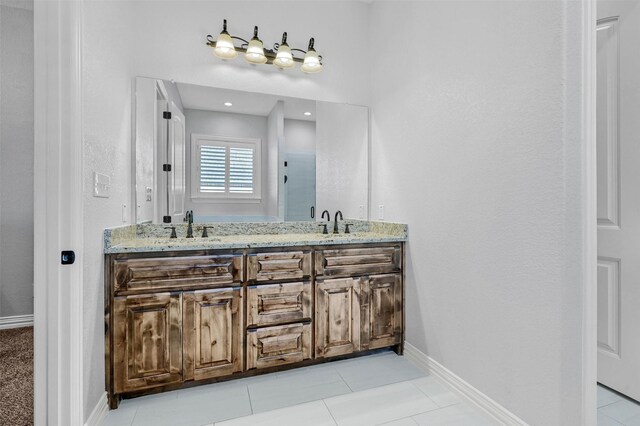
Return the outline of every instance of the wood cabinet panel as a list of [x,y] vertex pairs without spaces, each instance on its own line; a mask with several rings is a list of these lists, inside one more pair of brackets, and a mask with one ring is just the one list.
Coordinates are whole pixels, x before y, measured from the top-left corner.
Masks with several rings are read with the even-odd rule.
[[287,252],[257,253],[248,255],[248,280],[261,282],[268,281],[286,280],[308,278],[311,274],[311,253],[302,251],[289,251]]
[[247,331],[247,369],[264,368],[293,363],[302,361],[311,357],[311,324],[296,323],[292,324],[267,327]]
[[317,281],[316,290],[316,303],[315,334],[316,357],[328,357],[352,353],[360,350],[360,301],[361,285],[360,278],[343,278],[341,279],[330,279]]
[[228,286],[242,281],[243,255],[217,255],[211,256],[176,257],[166,258],[143,258],[114,260],[114,288],[116,292],[123,291],[160,291],[168,289],[178,289],[182,287],[205,287]]
[[240,287],[187,292],[183,294],[184,302],[184,372],[185,380],[193,379],[198,380],[231,374],[242,370],[243,346],[243,326],[242,321],[243,313],[242,292]]
[[401,265],[401,251],[400,246],[382,246],[384,247],[356,248],[345,248],[326,250],[320,250],[315,253],[316,259],[315,268],[317,276],[347,276],[388,273],[400,271]]
[[182,381],[182,346],[181,341],[182,315],[180,294],[160,293],[151,295],[119,297],[114,299],[114,338],[115,392],[121,392],[148,388]]
[[248,305],[247,320],[248,327],[289,322],[300,321],[306,319],[311,319],[312,314],[311,303],[311,282],[298,282],[260,285],[248,287],[247,292]]
[[365,313],[362,318],[363,345],[371,349],[389,346],[400,343],[402,338],[403,322],[403,317],[402,313],[403,305],[402,278],[400,274],[373,276],[363,279],[362,304]]

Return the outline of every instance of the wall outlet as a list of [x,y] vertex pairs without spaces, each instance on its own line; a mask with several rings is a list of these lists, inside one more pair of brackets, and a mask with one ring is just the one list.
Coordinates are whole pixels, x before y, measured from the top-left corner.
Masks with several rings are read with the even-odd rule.
[[128,223],[128,211],[127,206],[128,205],[124,204],[122,206],[122,222],[124,223]]
[[365,206],[361,205],[359,207],[359,219],[364,219],[364,207]]
[[146,201],[148,202],[152,201],[152,188],[150,187],[146,187],[145,190]]
[[384,220],[384,205],[379,205],[378,208],[378,219],[380,220]]
[[105,198],[109,198],[110,194],[110,176],[94,172],[94,189],[93,193],[94,197]]

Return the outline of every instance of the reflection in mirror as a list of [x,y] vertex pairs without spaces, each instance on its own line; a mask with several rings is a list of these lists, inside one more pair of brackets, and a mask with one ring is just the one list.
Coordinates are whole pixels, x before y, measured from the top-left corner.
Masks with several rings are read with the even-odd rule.
[[139,77],[136,81],[135,96],[135,215],[138,223],[180,223],[186,211],[193,210],[195,222],[238,221],[307,221],[319,219],[316,211],[340,209],[349,218],[366,219],[368,208],[368,109],[364,107],[200,86]]

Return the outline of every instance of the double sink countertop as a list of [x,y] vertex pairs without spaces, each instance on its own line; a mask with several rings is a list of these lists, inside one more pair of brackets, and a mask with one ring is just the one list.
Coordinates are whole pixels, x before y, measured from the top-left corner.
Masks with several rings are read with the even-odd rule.
[[[239,222],[193,223],[193,238],[186,238],[187,224],[160,225],[146,224],[131,225],[105,229],[104,234],[104,254],[145,252],[256,248],[294,246],[402,242],[407,240],[407,225],[387,222],[355,220],[346,220],[339,223],[340,234],[332,234],[333,222],[328,223],[329,234],[322,234],[322,225],[326,222]],[[179,238],[169,239],[170,231],[166,226],[175,226]],[[201,238],[203,225],[208,228],[208,238]],[[351,233],[344,233],[345,223],[350,223]]]

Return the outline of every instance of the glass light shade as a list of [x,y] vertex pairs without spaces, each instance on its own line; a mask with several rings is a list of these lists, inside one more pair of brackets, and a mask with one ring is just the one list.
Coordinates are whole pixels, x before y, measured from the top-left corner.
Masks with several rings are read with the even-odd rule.
[[245,54],[245,58],[248,62],[256,64],[263,64],[267,62],[267,58],[264,53],[264,49],[262,41],[254,37],[249,43],[247,50]]
[[277,55],[273,63],[277,66],[281,68],[292,68],[295,64],[290,48],[287,44],[283,44],[279,46]]
[[237,51],[236,51],[232,40],[229,34],[223,31],[218,37],[215,46],[213,50],[214,55],[220,58],[225,59],[234,59],[237,55]]
[[317,73],[321,71],[323,66],[320,62],[319,57],[316,51],[311,48],[306,54],[302,65],[301,70],[306,73]]

